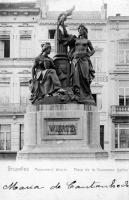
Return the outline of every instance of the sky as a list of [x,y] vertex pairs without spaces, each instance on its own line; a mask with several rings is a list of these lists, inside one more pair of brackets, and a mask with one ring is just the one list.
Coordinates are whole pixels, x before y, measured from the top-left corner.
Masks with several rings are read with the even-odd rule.
[[123,15],[129,15],[129,0],[47,0],[48,3],[49,1],[50,9],[52,9],[63,10],[71,8],[74,4],[75,6],[75,10],[83,10],[89,11],[96,10],[100,10],[103,3],[107,3],[108,7],[108,15],[116,15],[116,13],[121,13]]
[[[108,7],[108,16],[115,15],[117,14],[115,13],[119,13],[124,16],[129,15],[129,0],[46,0],[48,5],[49,5],[49,10],[55,10],[62,11],[66,10],[70,8],[74,5],[75,5],[75,12],[76,10],[85,11],[89,11],[100,10],[101,7],[103,3],[107,3]],[[0,0],[0,2],[30,2],[35,2],[35,0]]]

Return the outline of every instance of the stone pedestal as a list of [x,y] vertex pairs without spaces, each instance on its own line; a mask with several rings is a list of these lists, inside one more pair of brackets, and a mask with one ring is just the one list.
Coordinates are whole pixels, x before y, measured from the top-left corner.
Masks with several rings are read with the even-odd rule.
[[25,116],[24,147],[19,153],[18,151],[17,159],[30,159],[51,158],[98,158],[100,159],[107,158],[107,153],[101,149],[100,144],[99,121],[99,114],[97,111],[95,106],[91,106],[82,104],[53,104],[51,105],[44,105],[34,106],[32,105],[27,108],[27,112]]

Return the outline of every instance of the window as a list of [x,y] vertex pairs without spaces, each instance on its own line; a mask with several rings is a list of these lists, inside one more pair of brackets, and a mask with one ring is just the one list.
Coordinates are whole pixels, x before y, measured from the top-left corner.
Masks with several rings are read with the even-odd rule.
[[0,104],[8,104],[10,101],[10,86],[9,82],[1,82],[0,85]]
[[20,124],[20,144],[19,149],[21,150],[23,148],[24,142],[24,124]]
[[32,51],[33,53],[32,48],[32,44],[31,35],[20,35],[20,57],[23,58],[29,58],[33,57]]
[[104,125],[100,125],[100,144],[102,148],[103,150],[104,148]]
[[48,29],[48,34],[49,32],[48,37],[50,39],[54,39],[55,35],[55,31],[57,30],[53,29],[50,29],[49,31]]
[[30,96],[30,92],[28,88],[28,83],[24,82],[21,82],[20,85],[20,104],[27,104],[29,101]]
[[119,81],[119,105],[122,106],[129,106],[129,81]]
[[97,72],[102,72],[102,52],[100,51],[96,51],[94,55],[90,57],[92,58],[91,59],[93,66],[93,67],[96,73]]
[[7,124],[6,125],[2,124],[4,125],[0,125],[0,150],[11,150],[11,125]]
[[115,124],[115,148],[129,148],[129,124]]
[[5,35],[2,36],[1,34],[0,39],[0,58],[9,58],[10,56],[10,36],[3,36]]
[[119,42],[118,58],[118,62],[121,64],[129,64],[129,41],[121,41],[123,42]]

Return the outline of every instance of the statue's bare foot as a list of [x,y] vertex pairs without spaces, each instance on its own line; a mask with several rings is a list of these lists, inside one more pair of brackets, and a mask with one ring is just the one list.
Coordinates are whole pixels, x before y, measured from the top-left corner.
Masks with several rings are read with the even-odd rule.
[[65,92],[67,91],[62,88],[61,88],[56,92],[63,94],[67,93]]

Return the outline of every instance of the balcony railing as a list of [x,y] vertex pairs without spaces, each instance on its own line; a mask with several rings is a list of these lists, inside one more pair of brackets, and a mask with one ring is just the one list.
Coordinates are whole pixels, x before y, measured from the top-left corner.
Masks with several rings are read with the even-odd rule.
[[129,115],[129,106],[124,106],[115,105],[111,106],[111,115],[113,116],[117,116],[122,115],[120,116],[124,115],[125,116]]
[[29,66],[29,67],[33,65],[34,61],[34,58],[0,58],[0,66],[18,66],[22,65],[25,66]]
[[0,104],[0,114],[4,115],[5,114],[24,114],[26,112],[26,108],[28,104],[27,103],[25,104],[18,104],[14,103],[10,103],[8,104]]

